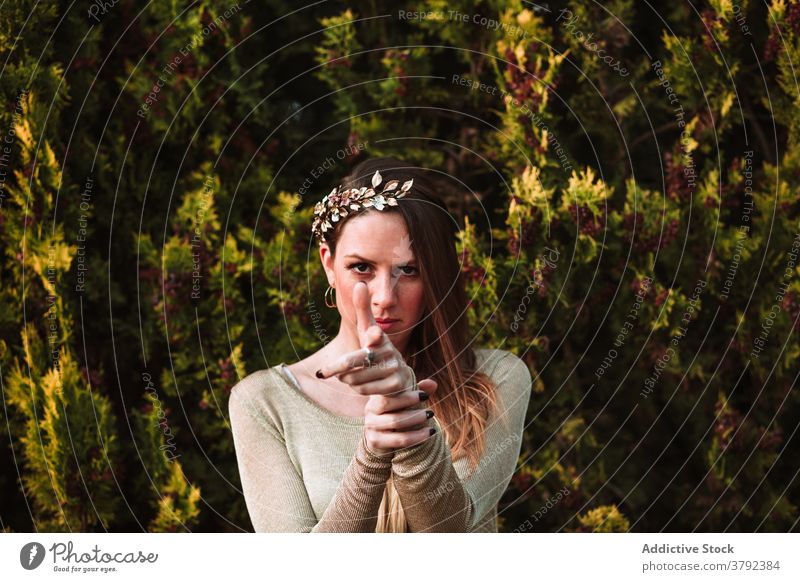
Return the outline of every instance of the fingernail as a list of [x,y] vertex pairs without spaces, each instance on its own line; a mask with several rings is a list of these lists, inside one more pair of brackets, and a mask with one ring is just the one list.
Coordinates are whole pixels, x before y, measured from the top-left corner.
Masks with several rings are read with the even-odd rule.
[[434,412],[432,410],[428,410],[427,409],[426,414],[427,419],[429,419],[433,417],[434,416]]
[[315,374],[317,378],[324,379],[324,376],[321,370],[322,369],[320,369],[316,371]]
[[430,396],[427,392],[421,391],[420,392],[419,396],[420,402],[422,402],[428,400]]
[[430,436],[434,435],[436,432],[436,428],[430,428]]

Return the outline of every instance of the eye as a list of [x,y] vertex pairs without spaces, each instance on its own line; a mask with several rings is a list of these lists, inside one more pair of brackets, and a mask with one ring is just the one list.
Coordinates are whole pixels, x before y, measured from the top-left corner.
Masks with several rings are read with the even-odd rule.
[[368,268],[370,266],[366,263],[362,262],[358,263],[349,264],[347,268],[359,274],[366,274],[367,272],[368,271],[363,271],[358,268],[359,267],[363,266]]
[[[368,263],[362,262],[349,264],[346,268],[358,274],[368,274],[370,266]],[[418,273],[418,269],[416,267],[405,265],[407,266],[397,267],[398,270],[403,270],[403,274],[407,276],[413,276]]]

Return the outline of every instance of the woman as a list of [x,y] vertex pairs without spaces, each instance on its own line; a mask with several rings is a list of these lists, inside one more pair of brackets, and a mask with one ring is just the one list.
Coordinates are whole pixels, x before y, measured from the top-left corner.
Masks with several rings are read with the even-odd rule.
[[439,187],[432,172],[390,157],[359,163],[341,186],[316,205],[312,230],[319,243],[320,258],[329,283],[325,303],[342,315],[338,335],[319,351],[290,366],[283,364],[248,375],[233,388],[228,408],[246,504],[256,532],[496,532],[497,505],[515,470],[532,379],[526,365],[509,351],[471,348],[466,319],[467,302],[456,252],[454,220],[435,193]]

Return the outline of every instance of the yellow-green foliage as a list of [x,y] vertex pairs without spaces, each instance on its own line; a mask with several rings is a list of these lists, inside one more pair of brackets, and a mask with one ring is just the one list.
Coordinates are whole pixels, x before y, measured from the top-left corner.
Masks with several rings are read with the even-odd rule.
[[596,507],[577,518],[583,527],[583,531],[602,533],[627,532],[630,527],[629,521],[619,510],[616,505]]

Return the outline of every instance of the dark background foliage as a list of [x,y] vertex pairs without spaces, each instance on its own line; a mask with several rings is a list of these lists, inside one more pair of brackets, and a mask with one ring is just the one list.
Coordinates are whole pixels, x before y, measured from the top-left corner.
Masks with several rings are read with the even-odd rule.
[[517,1],[455,2],[321,2],[306,6],[276,1],[114,2],[38,2],[10,0],[0,14],[1,73],[0,144],[0,365],[3,401],[0,526],[7,531],[237,531],[249,529],[227,418],[227,398],[235,382],[249,372],[306,356],[336,334],[337,321],[323,303],[324,285],[310,232],[312,206],[364,156],[394,155],[444,172],[450,186],[442,194],[462,228],[459,243],[475,345],[513,350],[529,364],[535,386],[518,469],[501,503],[501,531],[797,531],[798,497],[798,275],[800,158],[796,66],[800,53],[800,4],[794,0],[652,3],[629,0],[537,3]]

